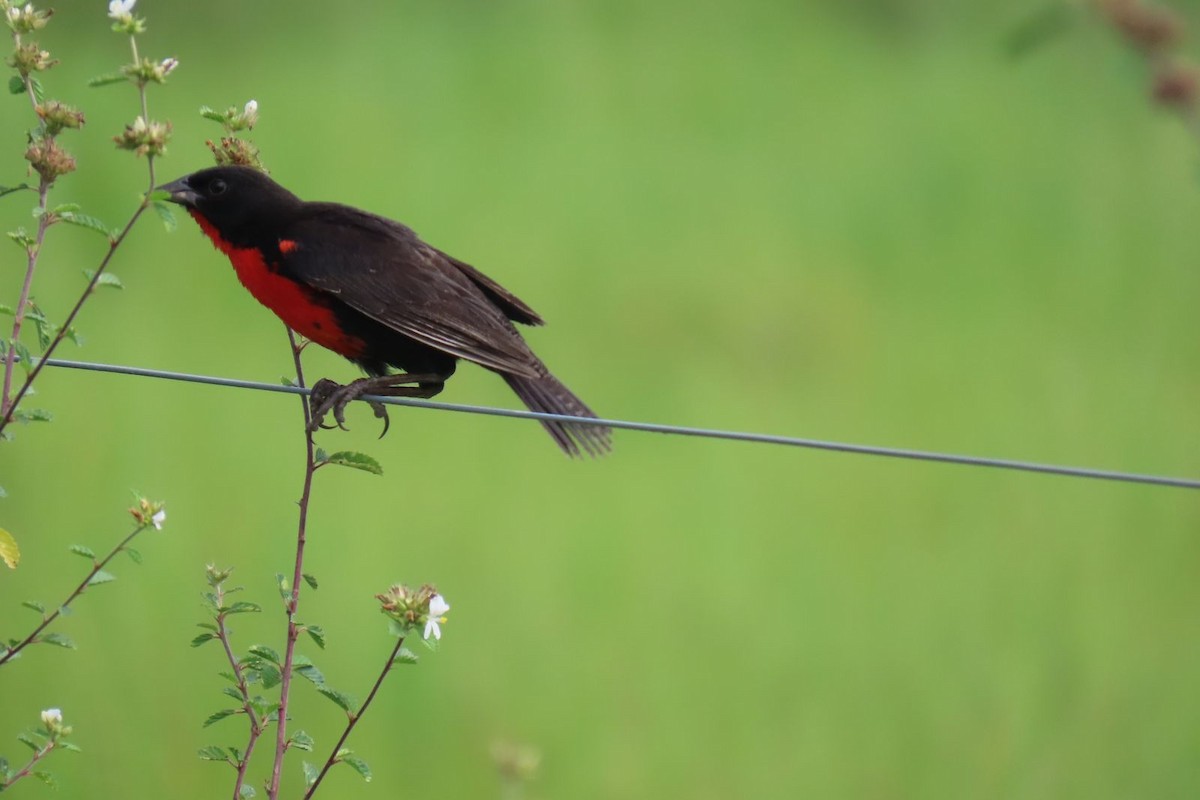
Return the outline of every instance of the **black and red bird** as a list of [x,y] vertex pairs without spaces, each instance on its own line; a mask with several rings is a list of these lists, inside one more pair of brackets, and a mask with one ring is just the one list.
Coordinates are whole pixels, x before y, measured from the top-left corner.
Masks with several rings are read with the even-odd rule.
[[[531,411],[595,418],[593,411],[556,379],[529,347],[513,324],[541,325],[544,321],[526,304],[483,273],[422,241],[410,227],[342,204],[304,201],[256,169],[230,166],[205,169],[160,187],[189,212],[216,247],[228,256],[241,283],[292,330],[358,364],[370,377],[341,386],[325,380],[317,384],[322,396],[314,403],[317,420],[331,409],[340,424],[345,403],[365,393],[428,398],[440,393],[461,357],[499,374]],[[610,450],[611,430],[598,425],[551,420],[541,422],[565,453],[598,455]]]

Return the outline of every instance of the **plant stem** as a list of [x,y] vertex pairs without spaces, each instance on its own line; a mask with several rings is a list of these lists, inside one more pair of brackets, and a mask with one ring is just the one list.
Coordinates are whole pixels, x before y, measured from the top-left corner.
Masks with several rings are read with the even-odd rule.
[[[303,559],[306,540],[306,524],[313,477],[316,467],[313,438],[311,428],[311,415],[308,399],[301,395],[303,414],[306,454],[305,473],[299,507],[296,554],[290,597],[286,603],[288,621],[285,657],[281,672],[280,705],[277,717],[277,732],[275,754],[270,782],[268,786],[268,799],[274,800],[278,797],[283,758],[287,747],[287,716],[294,659],[295,646],[300,630],[296,622],[296,616],[303,577]],[[306,388],[301,359],[302,346],[298,345],[294,334],[289,327],[287,331],[292,351],[298,387]]]
[[101,560],[93,563],[93,567],[71,594],[50,614],[44,617],[42,623],[29,634],[24,640],[13,646],[7,647],[0,657],[0,666],[17,655],[22,649],[35,642],[42,631],[60,616],[62,609],[68,606],[87,589],[93,577],[98,573],[119,553],[127,547],[134,538],[149,527],[149,523],[141,523]]
[[[225,614],[217,616],[217,635],[223,646],[227,658],[235,675],[237,687],[243,703],[243,707],[249,719],[250,728],[246,747],[237,765],[237,776],[233,793],[234,800],[240,800],[247,769],[257,741],[263,732],[265,727],[258,718],[250,701],[249,691],[241,664],[232,651],[228,630],[225,625]],[[218,606],[224,606],[224,601],[218,594]]]
[[4,411],[6,420],[10,415],[7,411],[16,404],[10,397],[16,356],[15,345],[19,340],[29,301],[33,280],[46,231],[49,226],[50,217],[47,213],[48,194],[51,184],[43,177],[39,185],[39,217],[35,244],[27,250],[27,266],[18,301],[14,310],[14,318],[9,346],[6,350],[3,384],[3,391],[0,395],[0,411]]
[[394,665],[397,656],[404,642],[404,637],[399,637],[373,687],[356,714],[351,715],[348,723],[340,738],[334,746],[329,756],[317,777],[304,795],[304,800],[309,800],[312,796],[328,771],[338,761],[337,756],[348,737],[371,703],[386,677]]
[[0,783],[0,790],[10,787],[21,779],[26,777],[31,774],[35,765],[51,751],[55,748],[56,744],[55,740],[50,740],[41,748],[36,751],[29,761],[22,769],[15,773],[13,773],[9,779]]

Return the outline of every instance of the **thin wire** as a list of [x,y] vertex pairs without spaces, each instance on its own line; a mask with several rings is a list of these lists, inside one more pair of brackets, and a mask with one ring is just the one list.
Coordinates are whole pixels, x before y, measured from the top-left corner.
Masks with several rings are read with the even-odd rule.
[[[884,447],[765,434],[691,427],[632,421],[591,418],[405,398],[369,396],[360,399],[392,405],[524,419],[561,421],[664,434],[780,445],[839,452],[1002,469],[1082,478],[1144,484],[1189,489],[1200,489],[1200,479],[1133,473],[1014,460]],[[310,390],[293,386],[144,368],[48,358],[45,363],[49,366],[291,394],[311,394]]]

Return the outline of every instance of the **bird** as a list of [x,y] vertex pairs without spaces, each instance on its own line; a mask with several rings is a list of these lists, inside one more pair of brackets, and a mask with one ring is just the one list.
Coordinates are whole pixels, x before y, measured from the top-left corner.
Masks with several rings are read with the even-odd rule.
[[[356,363],[368,376],[343,385],[326,378],[313,385],[313,431],[331,410],[338,426],[343,428],[345,404],[366,394],[428,398],[440,394],[461,358],[499,374],[529,410],[536,412],[592,418],[597,415],[551,373],[527,344],[514,323],[540,327],[544,320],[528,305],[483,272],[423,241],[410,227],[390,219],[340,203],[304,201],[257,168],[245,166],[220,166],[199,170],[157,188],[187,211],[216,248],[228,257],[242,285],[295,333]],[[611,450],[611,430],[604,425],[543,418],[541,424],[567,456],[602,455]]]

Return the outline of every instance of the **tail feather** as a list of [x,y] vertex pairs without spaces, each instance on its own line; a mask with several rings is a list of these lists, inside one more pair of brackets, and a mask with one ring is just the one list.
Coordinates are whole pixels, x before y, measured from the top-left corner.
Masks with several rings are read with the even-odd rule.
[[[558,380],[547,372],[537,378],[501,373],[505,380],[530,411],[595,418],[596,414]],[[576,422],[553,420],[540,420],[543,426],[562,450],[570,456],[577,457],[585,453],[595,458],[611,451],[611,429],[605,426]]]

